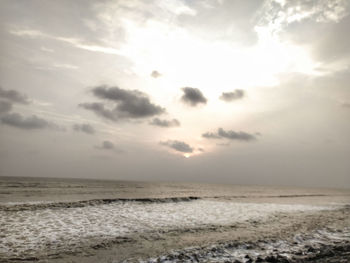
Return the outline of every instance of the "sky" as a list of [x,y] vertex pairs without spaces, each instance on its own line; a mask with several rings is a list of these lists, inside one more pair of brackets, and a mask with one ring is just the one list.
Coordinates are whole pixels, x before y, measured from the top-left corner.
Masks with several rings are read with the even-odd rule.
[[0,0],[0,176],[15,176],[63,177],[153,181],[181,181],[265,185],[281,185],[350,188],[350,2],[346,0],[139,0],[118,1],[68,0],[53,1],[35,0]]

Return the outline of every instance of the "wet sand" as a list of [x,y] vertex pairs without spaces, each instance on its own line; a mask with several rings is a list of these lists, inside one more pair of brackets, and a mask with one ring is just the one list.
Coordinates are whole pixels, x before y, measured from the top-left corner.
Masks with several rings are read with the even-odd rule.
[[[350,191],[333,189],[313,189],[285,187],[269,187],[165,183],[156,183],[47,179],[0,178],[0,188],[1,238],[5,246],[0,247],[0,262],[84,262],[88,263],[97,262],[349,262],[350,244]],[[35,234],[42,239],[31,238],[22,242],[21,239]],[[32,249],[28,248],[29,244],[35,245]],[[26,230],[27,236],[21,236]]]

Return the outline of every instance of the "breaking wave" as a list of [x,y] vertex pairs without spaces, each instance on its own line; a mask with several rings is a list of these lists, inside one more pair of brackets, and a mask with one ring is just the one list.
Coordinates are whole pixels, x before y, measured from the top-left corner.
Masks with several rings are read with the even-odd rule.
[[171,263],[180,262],[214,262],[219,263],[232,262],[236,263],[257,262],[295,263],[306,262],[336,262],[349,262],[350,258],[350,229],[346,228],[342,232],[328,229],[319,230],[312,233],[295,235],[293,239],[288,241],[284,240],[274,241],[270,240],[261,240],[257,242],[230,242],[204,247],[193,247],[181,250],[172,251],[171,253],[159,257],[142,260],[132,259],[124,261],[125,263],[130,262],[150,263],[163,262]]
[[189,196],[187,197],[178,197],[156,198],[124,198],[102,199],[96,199],[79,201],[67,202],[35,202],[29,203],[31,202],[23,203],[8,203],[4,205],[0,205],[0,211],[30,211],[44,209],[74,208],[84,207],[89,206],[94,206],[114,203],[119,202],[129,202],[152,203],[163,203],[182,202],[186,202],[201,199],[201,197]]

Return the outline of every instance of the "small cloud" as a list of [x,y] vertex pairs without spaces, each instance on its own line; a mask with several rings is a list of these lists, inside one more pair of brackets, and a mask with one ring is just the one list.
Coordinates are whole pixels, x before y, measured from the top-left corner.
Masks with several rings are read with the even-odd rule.
[[27,104],[31,103],[30,102],[27,96],[18,92],[19,91],[13,90],[5,90],[0,87],[0,98],[6,99],[14,103]]
[[161,107],[150,102],[149,97],[144,93],[137,90],[126,90],[115,87],[100,86],[92,89],[93,94],[98,98],[103,99],[109,101],[109,105],[112,101],[113,105],[112,108],[108,108],[105,104],[100,102],[86,103],[79,104],[79,106],[92,111],[99,116],[106,118],[110,120],[117,121],[121,119],[129,119],[146,118],[161,114],[165,112],[165,109]]
[[74,65],[61,63],[56,63],[52,66],[56,68],[68,69],[75,70],[79,68],[79,67]]
[[349,102],[345,102],[340,105],[345,108],[350,108],[350,103]]
[[168,120],[162,120],[158,118],[156,118],[152,119],[149,123],[151,125],[162,127],[176,127],[180,126],[180,122],[176,119]]
[[95,129],[89,124],[74,124],[73,127],[74,130],[79,132],[83,132],[87,134],[93,134],[95,133]]
[[54,51],[54,50],[43,46],[44,47],[42,47],[39,49],[45,52],[53,53]]
[[114,149],[114,144],[112,142],[108,141],[103,141],[102,144],[101,149],[108,149],[106,150]]
[[169,141],[161,142],[159,143],[164,146],[168,146],[168,147],[180,152],[187,153],[192,153],[194,149],[191,146],[184,142],[175,140],[167,140]]
[[157,78],[162,76],[162,74],[155,70],[153,71],[152,72],[150,75],[152,76],[150,77]]
[[12,104],[10,102],[6,101],[0,101],[0,114],[8,112],[12,109]]
[[201,152],[205,152],[206,151],[202,148],[198,148],[197,150]]
[[106,140],[102,142],[100,146],[95,146],[95,148],[101,150],[105,150],[112,151],[116,153],[123,153],[124,151],[115,147],[115,145],[110,141]]
[[215,145],[220,146],[226,147],[230,146],[230,143],[218,143]]
[[21,129],[28,130],[40,129],[51,128],[59,129],[60,128],[56,125],[42,118],[38,117],[35,115],[26,118],[21,115],[17,113],[10,113],[3,115],[0,120],[3,124]]
[[42,38],[50,39],[58,41],[69,44],[77,48],[94,52],[99,52],[107,54],[122,55],[123,55],[120,51],[119,49],[114,48],[105,46],[101,46],[92,44],[91,45],[84,43],[81,39],[56,36],[48,34],[45,33],[38,30],[11,30],[10,33],[17,36],[21,37],[38,38]]
[[38,38],[46,36],[45,35],[45,34],[38,30],[11,30],[10,33],[17,36],[24,37]]
[[234,90],[236,91],[230,92],[223,92],[221,96],[220,95],[220,99],[224,101],[229,102],[236,100],[241,99],[243,98],[245,94],[244,90],[238,89]]
[[199,89],[195,88],[187,87],[182,88],[182,90],[184,93],[182,97],[181,98],[182,101],[187,104],[194,107],[195,106],[197,106],[197,104],[206,104],[207,102],[207,100]]
[[241,131],[237,132],[232,130],[225,131],[223,128],[219,128],[217,132],[211,133],[213,132],[209,132],[202,134],[202,137],[210,139],[227,139],[231,140],[248,141],[256,140],[256,137],[252,134],[245,132]]

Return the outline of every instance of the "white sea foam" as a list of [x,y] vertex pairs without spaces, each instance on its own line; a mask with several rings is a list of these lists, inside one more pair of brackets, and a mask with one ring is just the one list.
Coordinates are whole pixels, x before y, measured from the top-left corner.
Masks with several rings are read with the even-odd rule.
[[[322,257],[336,256],[331,262],[346,262],[340,260],[344,254],[345,257],[348,253],[350,237],[350,228],[345,228],[340,232],[332,230],[320,230],[305,234],[298,234],[294,236],[294,240],[265,241],[261,241],[253,243],[243,243],[231,242],[216,244],[206,247],[192,247],[170,252],[168,255],[163,255],[157,258],[151,258],[144,260],[141,259],[137,260],[133,259],[123,261],[123,263],[131,262],[148,263],[165,262],[169,263],[182,262],[214,262],[218,263],[233,262],[265,262],[313,262]],[[269,261],[265,259],[269,257]]]
[[153,231],[202,227],[206,225],[227,225],[248,220],[261,220],[277,212],[292,212],[331,209],[331,207],[319,206],[240,203],[206,200],[198,200],[190,202],[155,203],[127,202],[119,202],[108,204],[75,208],[68,208],[16,211],[0,211],[0,258],[26,257],[42,255],[44,253],[54,254],[68,251],[73,252],[85,247],[94,245],[120,237],[127,237],[137,233],[142,233]]

